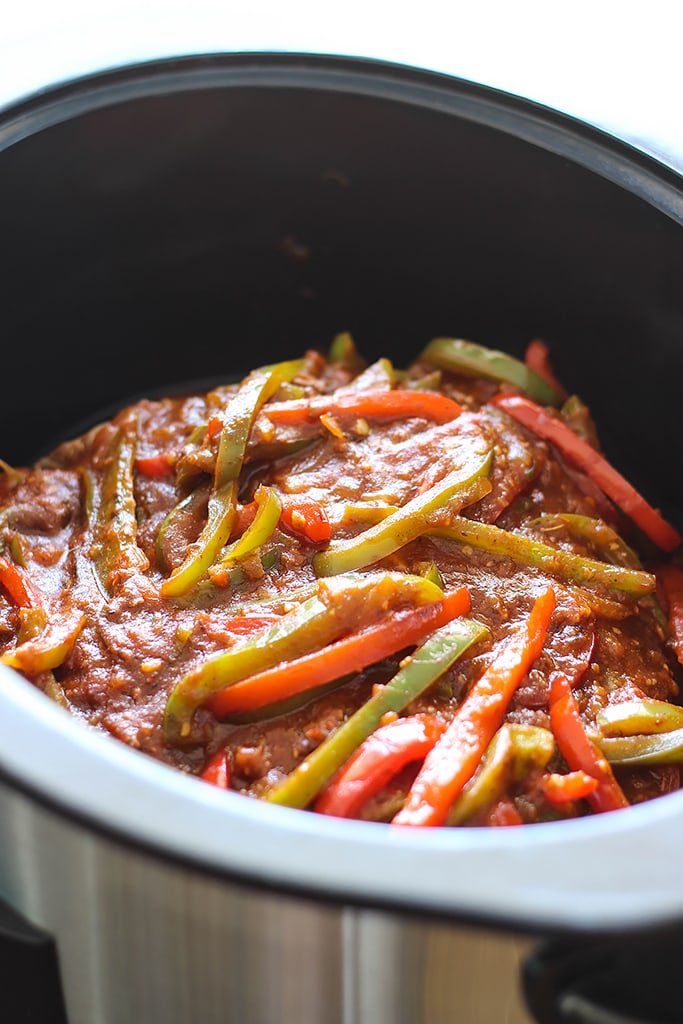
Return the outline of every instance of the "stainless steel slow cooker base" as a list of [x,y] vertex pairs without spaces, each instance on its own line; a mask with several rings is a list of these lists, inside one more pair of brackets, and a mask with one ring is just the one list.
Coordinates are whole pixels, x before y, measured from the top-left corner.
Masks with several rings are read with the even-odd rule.
[[261,892],[252,887],[197,874],[132,849],[62,819],[5,786],[0,786],[0,818],[3,823],[0,869],[3,896],[31,920],[59,938],[59,955],[69,1024],[274,1024],[279,1021],[325,1024],[442,1024],[446,1021],[523,1024],[529,1021],[520,988],[520,966],[532,940],[484,929]]

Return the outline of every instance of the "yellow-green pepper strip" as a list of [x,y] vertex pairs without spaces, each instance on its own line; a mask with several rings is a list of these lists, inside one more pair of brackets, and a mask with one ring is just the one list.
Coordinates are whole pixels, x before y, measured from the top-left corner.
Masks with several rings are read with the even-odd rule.
[[415,651],[410,659],[386,685],[376,688],[372,697],[291,772],[289,776],[265,794],[265,799],[272,803],[303,809],[311,802],[334,774],[348,759],[362,742],[379,727],[382,717],[389,712],[400,712],[430,686],[462,656],[468,648],[488,634],[487,628],[472,619],[455,619],[438,629]]
[[246,556],[251,554],[269,540],[277,526],[282,509],[282,503],[274,489],[260,485],[253,496],[257,506],[257,510],[253,521],[241,536],[224,550],[220,560],[212,569],[224,571]]
[[360,372],[365,365],[365,361],[359,353],[351,334],[346,331],[335,336],[329,348],[327,359],[328,363],[345,363],[352,371]]
[[637,569],[642,568],[639,558],[615,530],[599,519],[572,513],[541,514],[532,524],[538,523],[543,529],[564,526],[569,533],[594,545],[604,556],[605,560],[614,565]]
[[642,700],[630,700],[610,705],[600,710],[596,717],[596,723],[605,737],[660,734],[683,728],[683,708],[663,701],[644,699]]
[[463,507],[478,500],[491,490],[490,484],[486,478],[490,465],[492,453],[482,434],[464,432],[450,441],[453,461],[457,467],[437,484],[409,501],[395,512],[355,537],[333,542],[327,548],[313,557],[313,568],[317,576],[330,576],[368,566],[393,553],[425,533],[430,528],[430,515],[447,505]]
[[85,623],[85,617],[77,613],[66,619],[48,623],[44,631],[37,636],[26,640],[13,650],[6,653],[1,657],[0,661],[29,675],[36,675],[55,668],[62,664],[70,653],[79,634]]
[[358,577],[318,581],[317,593],[291,612],[283,616],[279,622],[242,643],[211,657],[180,679],[170,694],[164,717],[164,733],[169,740],[178,740],[189,736],[194,711],[213,695],[228,686],[279,663],[322,648],[356,627],[359,622],[372,621],[373,617],[405,604],[420,605],[443,599],[442,590],[423,578],[396,573],[374,573]]
[[105,593],[111,596],[119,573],[125,576],[146,571],[150,562],[137,544],[136,503],[134,493],[134,465],[137,443],[137,417],[131,417],[121,424],[113,440],[110,460],[103,477],[98,508],[93,517],[93,533],[92,560],[98,578]]
[[548,729],[522,724],[504,724],[494,736],[476,773],[453,804],[446,823],[452,826],[460,825],[489,808],[506,793],[510,783],[524,778],[531,767],[545,768],[554,752],[555,742],[552,733]]
[[301,361],[293,361],[255,371],[246,378],[229,401],[221,433],[215,467],[213,488],[208,503],[207,521],[198,539],[189,548],[185,559],[161,585],[161,594],[165,597],[177,597],[183,595],[202,579],[228,540],[235,513],[240,474],[249,436],[255,417],[262,406],[277,390],[281,382],[295,373]]
[[584,557],[555,548],[524,536],[512,533],[492,525],[472,521],[455,516],[449,526],[430,529],[430,534],[510,559],[521,564],[541,569],[552,575],[584,585],[595,584],[639,597],[651,593],[655,587],[655,577],[647,572],[628,569]]
[[593,739],[610,764],[632,766],[683,762],[683,729],[678,729],[673,731],[654,735],[643,735]]
[[505,353],[487,348],[465,340],[450,338],[438,338],[431,341],[422,353],[420,359],[442,369],[470,376],[482,376],[493,380],[512,383],[527,395],[543,405],[561,406],[563,397],[546,381],[522,362]]
[[[594,545],[610,563],[632,569],[642,570],[643,566],[638,556],[615,530],[599,519],[577,514],[562,513],[542,515],[536,520],[542,527],[563,526],[573,535]],[[643,603],[648,605],[662,636],[670,635],[670,627],[668,619],[662,608],[657,595],[653,592]]]

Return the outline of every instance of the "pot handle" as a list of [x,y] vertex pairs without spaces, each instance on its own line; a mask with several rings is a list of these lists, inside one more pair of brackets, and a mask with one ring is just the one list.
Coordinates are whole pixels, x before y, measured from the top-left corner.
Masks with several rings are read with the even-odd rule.
[[538,1024],[679,1024],[683,1019],[683,995],[680,979],[683,962],[683,929],[673,929],[663,932],[597,939],[565,938],[547,940],[539,945],[526,960],[522,973],[522,982],[527,1005]]
[[68,1024],[63,996],[56,944],[51,935],[29,922],[10,906],[0,900],[0,968],[2,1020],[18,1024]]

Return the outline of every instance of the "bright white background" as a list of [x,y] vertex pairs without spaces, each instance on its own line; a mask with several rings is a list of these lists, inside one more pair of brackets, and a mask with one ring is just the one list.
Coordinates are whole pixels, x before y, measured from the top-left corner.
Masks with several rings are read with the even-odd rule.
[[377,57],[458,75],[528,97],[592,122],[647,149],[683,172],[683,0],[575,0],[566,3],[555,0],[467,0],[414,0],[410,2],[378,0],[242,0],[41,0],[0,0],[0,107],[39,88],[87,72],[140,59],[202,51],[293,50]]

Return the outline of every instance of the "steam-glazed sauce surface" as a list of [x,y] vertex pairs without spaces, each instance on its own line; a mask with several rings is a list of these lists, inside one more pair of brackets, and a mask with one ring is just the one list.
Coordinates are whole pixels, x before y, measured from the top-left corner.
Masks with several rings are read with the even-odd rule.
[[314,351],[205,394],[140,401],[29,468],[0,472],[0,650],[3,660],[81,720],[176,768],[252,797],[333,814],[410,825],[512,825],[614,810],[678,788],[683,714],[678,707],[681,593],[676,531],[617,475],[605,475],[595,426],[580,399],[565,396],[549,370],[546,349],[534,342],[525,363],[450,338],[433,341],[410,368],[398,370],[386,358],[366,366],[348,336],[338,337],[326,358]]

